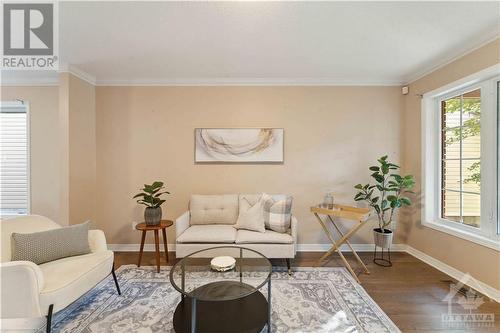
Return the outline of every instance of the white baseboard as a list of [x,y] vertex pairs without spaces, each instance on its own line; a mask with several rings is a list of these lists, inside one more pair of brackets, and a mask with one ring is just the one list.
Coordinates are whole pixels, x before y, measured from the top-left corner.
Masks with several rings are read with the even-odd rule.
[[[297,252],[325,252],[329,250],[332,246],[332,244],[297,244]],[[354,250],[358,252],[374,252],[374,244],[351,244]],[[406,252],[406,244],[393,244],[390,251],[397,252]],[[350,251],[349,247],[344,243],[340,248],[342,252],[348,252]]]
[[[118,252],[139,252],[140,248],[140,244],[108,244],[108,249]],[[145,244],[144,247],[144,251],[147,252],[154,252],[155,250],[155,245],[153,244]],[[168,244],[168,251],[170,252],[174,252],[175,250],[175,244]],[[160,251],[164,251],[164,245],[160,243]]]
[[496,301],[500,303],[500,291],[478,280],[473,277],[450,266],[441,261],[418,250],[406,244],[406,252],[411,255],[422,261],[446,274],[455,279],[485,295],[491,299]]
[[[297,252],[326,252],[331,248],[332,244],[297,244]],[[113,251],[122,252],[138,252],[140,248],[140,244],[108,244],[108,248]],[[374,250],[374,244],[352,244],[355,251],[362,252],[370,252]],[[406,252],[406,244],[393,244],[391,251],[396,252]],[[154,244],[144,244],[144,252],[154,252],[155,248]],[[341,246],[341,252],[346,252],[351,251],[346,244]],[[168,251],[175,251],[175,244],[168,244]],[[163,251],[163,244],[160,244],[160,251]]]
[[[460,281],[490,298],[500,303],[500,291],[478,280],[473,277],[450,266],[406,244],[393,244],[391,251],[396,252],[405,252],[428,264],[453,278]],[[297,244],[297,252],[323,252],[327,251],[331,248],[331,244]],[[119,252],[138,252],[140,248],[140,244],[108,244],[108,249]],[[370,252],[374,250],[374,244],[352,244],[355,251],[362,252]],[[149,252],[154,252],[155,248],[154,244],[145,244],[144,251]],[[168,251],[175,251],[175,244],[168,244]],[[341,248],[341,252],[348,252],[350,249],[344,244]],[[163,251],[163,244],[160,244],[160,250]],[[465,282],[463,277],[467,277]]]

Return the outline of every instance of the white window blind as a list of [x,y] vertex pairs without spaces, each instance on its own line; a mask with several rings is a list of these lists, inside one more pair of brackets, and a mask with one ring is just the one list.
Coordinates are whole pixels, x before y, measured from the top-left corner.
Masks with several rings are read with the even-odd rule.
[[0,217],[28,214],[29,212],[29,132],[27,107],[21,103],[2,103],[0,106]]

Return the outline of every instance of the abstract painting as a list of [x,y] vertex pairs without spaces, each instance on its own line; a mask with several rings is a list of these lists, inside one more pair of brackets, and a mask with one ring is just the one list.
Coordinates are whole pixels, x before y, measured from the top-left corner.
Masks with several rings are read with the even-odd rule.
[[284,130],[279,128],[197,128],[195,131],[195,162],[200,163],[208,162],[257,163],[279,163],[283,162],[284,141]]

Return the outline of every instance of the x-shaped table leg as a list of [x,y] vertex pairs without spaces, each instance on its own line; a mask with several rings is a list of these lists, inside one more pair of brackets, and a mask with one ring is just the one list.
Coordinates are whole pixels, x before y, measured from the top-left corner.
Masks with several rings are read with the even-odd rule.
[[[368,269],[357,253],[353,248],[351,244],[347,238],[345,241],[345,242],[351,250],[357,261],[363,268],[365,272],[365,273],[370,274],[369,270]],[[333,225],[339,234],[343,237],[344,235],[338,226],[336,225],[331,216],[328,215],[328,217],[330,221]]]
[[338,232],[340,233],[341,237],[337,242],[327,227],[325,223],[319,216],[316,212],[314,214],[323,228],[326,234],[334,246],[319,259],[318,263],[322,263],[326,258],[336,251],[339,255],[345,266],[349,271],[359,284],[361,282],[349,264],[340,250],[340,246],[344,243],[347,243],[350,248],[358,261],[363,267],[366,273],[370,273],[366,267],[352,247],[348,240],[364,223],[359,223],[344,235],[340,230],[334,223],[332,218],[328,214],[328,217]]

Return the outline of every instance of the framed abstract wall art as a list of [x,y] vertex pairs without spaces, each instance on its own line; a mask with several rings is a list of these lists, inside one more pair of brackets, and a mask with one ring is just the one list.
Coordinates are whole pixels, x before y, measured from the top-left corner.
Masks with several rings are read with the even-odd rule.
[[284,129],[280,128],[195,128],[195,163],[214,163],[218,162],[237,163],[283,163],[284,159]]

